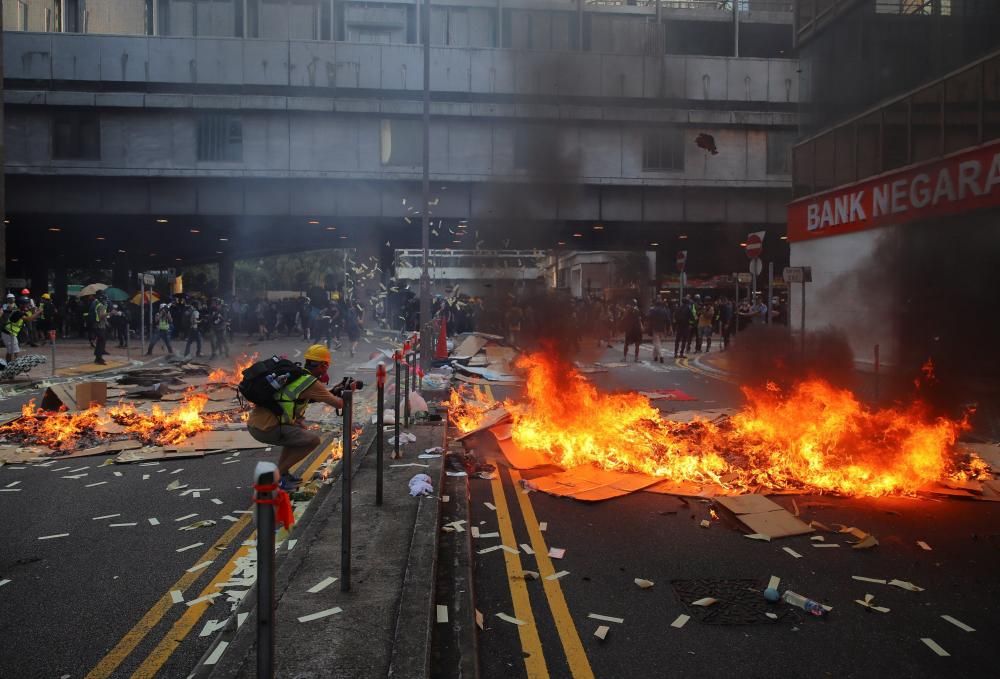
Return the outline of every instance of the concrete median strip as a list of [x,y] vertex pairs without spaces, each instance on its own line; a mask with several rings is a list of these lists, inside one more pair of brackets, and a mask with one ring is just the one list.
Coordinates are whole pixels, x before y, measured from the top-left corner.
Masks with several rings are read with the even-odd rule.
[[338,607],[334,607],[329,609],[328,609],[297,618],[298,622],[303,623],[342,613],[342,608]]

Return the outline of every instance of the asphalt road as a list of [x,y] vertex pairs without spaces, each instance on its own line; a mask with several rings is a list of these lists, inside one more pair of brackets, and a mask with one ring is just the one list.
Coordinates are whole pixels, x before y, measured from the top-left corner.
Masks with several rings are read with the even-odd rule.
[[[36,677],[185,677],[208,646],[212,636],[200,636],[208,620],[224,620],[231,610],[225,595],[208,605],[174,604],[169,593],[179,588],[186,602],[215,590],[214,584],[227,580],[235,557],[254,527],[250,511],[252,470],[257,460],[276,460],[277,452],[262,449],[145,464],[104,465],[108,457],[91,457],[40,465],[7,465],[0,468],[0,486],[19,489],[0,493],[0,544],[0,582],[0,624],[0,679],[30,679]],[[238,347],[242,350],[293,355],[307,345],[301,340],[282,340]],[[365,360],[370,346],[364,344],[357,360],[342,354],[335,355],[331,377],[337,377],[351,364]],[[165,489],[174,480],[202,490],[199,497]],[[181,532],[180,527],[205,518],[218,522],[214,526]],[[0,402],[0,411],[16,409],[17,402]],[[192,574],[186,570],[206,561],[212,564]],[[38,538],[65,533],[69,535],[43,540]]]
[[[472,442],[480,457],[499,460],[499,481],[472,480],[471,524],[483,532],[501,532],[500,538],[473,540],[476,607],[483,613],[486,627],[479,635],[480,665],[484,679],[526,676],[579,677],[883,677],[985,676],[995,672],[997,653],[991,639],[1000,629],[1000,612],[990,602],[1000,600],[997,568],[1000,563],[1000,503],[926,500],[900,498],[850,499],[821,496],[795,496],[803,519],[858,526],[876,535],[882,544],[871,550],[854,550],[833,535],[826,539],[844,544],[834,549],[814,548],[809,535],[764,542],[745,539],[736,523],[724,514],[706,530],[699,523],[709,517],[709,503],[641,492],[600,503],[585,503],[522,490],[489,434]],[[671,588],[674,581],[709,580],[705,587],[723,589],[722,580],[751,580],[762,589],[771,575],[781,577],[781,585],[834,607],[829,616],[818,619],[780,604],[769,610],[790,612],[775,623],[734,625],[704,624],[694,617],[679,629],[670,625],[681,613],[690,614]],[[688,369],[675,369],[639,364],[589,376],[604,388],[681,388],[700,400],[670,407],[729,407],[741,403],[737,387]],[[909,581],[926,589],[921,593],[852,579],[852,575]],[[496,543],[527,544],[536,554],[474,553]],[[570,572],[554,582],[521,578],[521,569]],[[867,610],[853,601],[872,593],[888,613]],[[552,546],[566,549],[565,557],[558,560],[538,556]],[[951,656],[939,657],[922,640],[933,639]],[[941,618],[947,614],[977,630],[969,633]],[[495,616],[499,611],[527,622],[519,627]],[[590,613],[624,619],[622,624],[589,619]],[[611,627],[604,642],[593,636],[599,624]],[[654,581],[653,588],[639,589],[635,577]],[[792,510],[792,497],[772,498]],[[795,559],[782,549],[788,546],[804,556]],[[606,353],[607,360],[620,360],[618,350]],[[552,470],[521,472],[525,478]],[[932,552],[917,546],[918,539],[927,542]]]

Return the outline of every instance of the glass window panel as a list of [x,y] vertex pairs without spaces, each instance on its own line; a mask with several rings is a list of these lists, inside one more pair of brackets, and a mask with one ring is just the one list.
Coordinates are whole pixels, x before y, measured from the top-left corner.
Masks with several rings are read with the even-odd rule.
[[937,83],[914,94],[911,99],[911,162],[920,162],[940,157],[942,153],[942,105],[944,89],[943,83]]

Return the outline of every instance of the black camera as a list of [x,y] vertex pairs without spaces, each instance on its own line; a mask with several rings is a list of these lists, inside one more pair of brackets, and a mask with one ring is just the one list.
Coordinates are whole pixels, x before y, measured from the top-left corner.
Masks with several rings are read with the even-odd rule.
[[350,390],[358,391],[363,389],[364,383],[360,380],[349,377],[344,377],[340,382],[331,389],[332,394],[338,397],[342,397],[343,391]]

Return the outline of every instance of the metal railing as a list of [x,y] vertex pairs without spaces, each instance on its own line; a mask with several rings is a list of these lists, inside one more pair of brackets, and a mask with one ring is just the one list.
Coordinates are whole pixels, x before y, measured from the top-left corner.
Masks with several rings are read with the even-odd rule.
[[[732,12],[734,0],[660,0],[659,5],[662,10],[714,10]],[[793,0],[737,0],[740,12],[752,12],[756,11],[773,12],[792,12],[795,4]],[[591,6],[622,7],[642,7],[656,9],[658,0],[586,0],[586,5]]]

